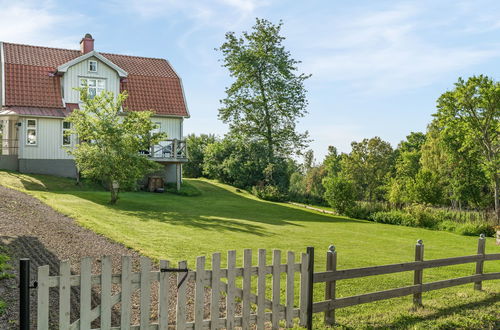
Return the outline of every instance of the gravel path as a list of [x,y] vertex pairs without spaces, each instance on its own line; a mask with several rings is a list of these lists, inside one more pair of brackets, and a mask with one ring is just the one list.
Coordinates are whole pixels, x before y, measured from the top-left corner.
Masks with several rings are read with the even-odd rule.
[[[19,258],[28,258],[32,259],[31,277],[35,280],[37,266],[49,264],[51,275],[57,275],[59,262],[63,260],[70,260],[72,267],[72,273],[79,274],[79,262],[82,257],[89,256],[95,257],[93,265],[93,273],[100,273],[99,258],[104,255],[112,256],[114,273],[120,273],[120,256],[129,255],[133,257],[134,263],[134,270],[138,271],[138,253],[80,226],[72,219],[58,213],[38,200],[24,193],[0,186],[0,245],[11,256],[13,278],[0,281],[0,296],[6,301],[8,306],[6,312],[0,316],[0,329],[17,329],[18,311],[17,267]],[[57,308],[58,302],[57,289],[51,292],[50,320],[53,328],[57,328]],[[72,307],[71,316],[72,320],[78,319],[78,291],[75,287],[72,296]],[[36,290],[32,290],[32,325],[36,316]],[[152,292],[153,305],[158,298],[154,286]],[[192,283],[188,283],[188,294],[193,295]],[[98,302],[98,295],[95,291],[93,302],[94,307]],[[151,308],[153,321],[157,316],[155,308]],[[113,320],[114,325],[119,318],[115,309]],[[137,295],[132,302],[137,309]],[[170,314],[173,320],[175,313],[171,307]],[[137,320],[137,310],[133,317],[133,321]],[[175,279],[171,277],[173,288]]]

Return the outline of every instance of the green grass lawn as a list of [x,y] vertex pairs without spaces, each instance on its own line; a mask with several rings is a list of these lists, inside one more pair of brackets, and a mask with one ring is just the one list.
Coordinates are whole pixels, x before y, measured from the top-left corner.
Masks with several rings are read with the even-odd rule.
[[[202,193],[197,196],[185,196],[168,193],[160,194],[141,192],[122,193],[117,205],[108,205],[109,193],[92,185],[76,186],[72,180],[36,175],[25,175],[0,171],[0,184],[29,193],[61,212],[74,218],[82,225],[155,259],[166,259],[173,261],[187,260],[193,269],[196,256],[209,256],[214,252],[225,252],[231,249],[237,250],[240,264],[243,249],[252,248],[255,256],[258,248],[289,250],[299,253],[313,245],[316,249],[316,271],[325,269],[325,253],[331,243],[338,248],[338,269],[412,261],[413,257],[416,239],[423,239],[425,246],[425,258],[430,259],[475,254],[478,239],[446,232],[376,223],[328,215],[285,204],[262,201],[245,192],[239,192],[233,187],[201,179],[185,180]],[[351,328],[391,327],[398,328],[485,328],[500,327],[500,281],[484,282],[484,292],[474,292],[472,284],[423,294],[424,308],[412,312],[411,296],[337,310],[337,318],[342,327]],[[337,296],[347,296],[412,284],[413,274],[409,272],[337,282]],[[424,281],[431,281],[473,274],[474,264],[424,270]],[[486,253],[500,253],[500,247],[495,246],[493,239],[487,238]],[[486,262],[485,272],[500,271],[500,262]],[[315,301],[323,300],[323,286],[318,285],[315,295]],[[322,328],[322,315],[315,314],[316,328]]]

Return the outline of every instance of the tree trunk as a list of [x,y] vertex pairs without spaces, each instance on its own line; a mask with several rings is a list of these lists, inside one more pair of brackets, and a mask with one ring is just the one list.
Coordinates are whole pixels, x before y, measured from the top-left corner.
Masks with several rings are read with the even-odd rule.
[[112,181],[110,185],[111,198],[110,203],[112,205],[116,204],[116,203],[118,199],[119,189],[119,183],[115,181]]
[[495,173],[494,176],[494,202],[496,217],[497,224],[499,224],[500,226],[500,195],[500,179],[498,173]]

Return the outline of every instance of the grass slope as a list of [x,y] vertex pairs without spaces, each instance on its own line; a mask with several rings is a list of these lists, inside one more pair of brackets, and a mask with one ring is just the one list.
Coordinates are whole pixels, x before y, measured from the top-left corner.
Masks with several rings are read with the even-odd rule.
[[[325,269],[325,253],[330,243],[338,247],[338,269],[412,261],[414,254],[414,246],[417,239],[423,239],[425,246],[425,258],[430,259],[475,254],[477,238],[430,230],[382,224],[328,215],[285,204],[262,201],[245,192],[238,192],[233,187],[201,179],[185,180],[202,194],[190,197],[167,193],[159,194],[140,192],[123,193],[117,205],[108,205],[109,193],[92,185],[75,186],[72,180],[36,175],[25,175],[0,171],[0,184],[29,193],[61,212],[74,218],[82,225],[155,259],[165,258],[172,261],[187,260],[193,268],[196,256],[236,249],[240,264],[243,248],[253,248],[255,256],[258,248],[289,250],[301,253],[308,246],[316,247],[316,271]],[[484,292],[474,292],[471,285],[425,293],[423,299],[425,308],[411,312],[411,296],[337,310],[339,324],[347,328],[379,327],[418,328],[440,327],[445,328],[469,327],[491,328],[500,327],[500,280],[483,283]],[[403,273],[337,282],[337,296],[346,296],[412,284],[413,273]],[[473,274],[474,263],[424,271],[425,282]],[[485,272],[500,271],[500,263],[489,262],[485,264]],[[487,239],[487,253],[499,253],[500,248],[494,245],[493,239]],[[323,286],[317,286],[315,301],[323,300]],[[320,328],[322,315],[315,314],[316,328]]]

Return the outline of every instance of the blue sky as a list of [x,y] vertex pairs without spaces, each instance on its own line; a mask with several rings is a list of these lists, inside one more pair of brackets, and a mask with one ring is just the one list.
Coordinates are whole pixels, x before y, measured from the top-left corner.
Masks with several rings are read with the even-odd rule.
[[191,116],[185,123],[185,132],[225,134],[227,127],[217,119],[219,100],[224,97],[224,90],[231,82],[226,71],[219,64],[220,55],[214,49],[223,42],[225,32],[250,30],[256,16],[274,21],[284,20],[285,43],[294,58],[302,61],[301,72],[313,74],[307,82],[309,114],[300,121],[299,129],[309,131],[314,142],[310,144],[319,161],[324,155],[328,145],[335,145],[342,151],[349,151],[351,141],[377,135],[395,145],[411,131],[424,131],[435,109],[435,102],[441,93],[451,88],[459,76],[466,77],[476,74],[486,74],[498,80],[500,75],[500,0],[452,1],[375,1],[193,0],[31,1],[0,1],[0,40],[5,41],[77,49],[80,38],[88,32],[94,36],[97,51],[167,58],[182,78]]

